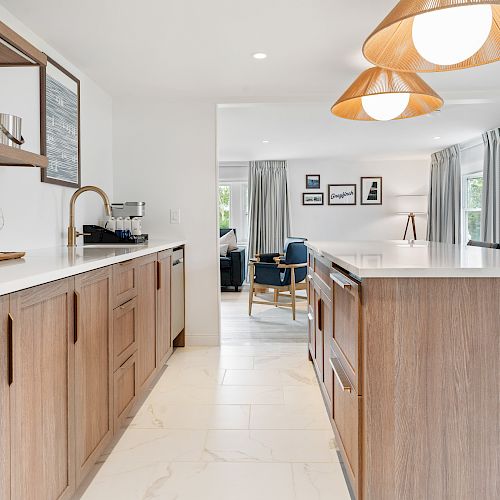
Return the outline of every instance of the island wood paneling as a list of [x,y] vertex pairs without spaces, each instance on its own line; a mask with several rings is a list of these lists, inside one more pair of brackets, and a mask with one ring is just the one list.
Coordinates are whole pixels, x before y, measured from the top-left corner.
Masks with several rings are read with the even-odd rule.
[[475,498],[495,500],[500,497],[500,278],[399,279],[367,279],[363,281],[364,380],[365,386],[363,418],[363,500],[398,500],[405,499],[440,500],[469,500]]
[[74,463],[74,377],[73,310],[73,279],[66,279],[13,294],[10,298],[10,312],[12,316],[12,357],[13,369],[10,390],[11,438],[11,499],[46,500],[70,498],[75,488]]

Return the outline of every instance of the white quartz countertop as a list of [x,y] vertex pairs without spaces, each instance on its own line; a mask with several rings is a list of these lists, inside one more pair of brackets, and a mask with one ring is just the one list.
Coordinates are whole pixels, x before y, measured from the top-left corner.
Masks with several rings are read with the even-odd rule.
[[144,245],[119,246],[107,245],[96,245],[80,246],[72,248],[62,247],[28,250],[24,258],[6,261],[0,261],[0,295],[6,294],[82,273],[153,253],[177,247],[185,244],[185,241],[153,240]]
[[360,278],[385,277],[500,277],[500,250],[423,241],[412,242],[395,240],[384,241],[316,241],[306,242],[307,246],[331,262]]

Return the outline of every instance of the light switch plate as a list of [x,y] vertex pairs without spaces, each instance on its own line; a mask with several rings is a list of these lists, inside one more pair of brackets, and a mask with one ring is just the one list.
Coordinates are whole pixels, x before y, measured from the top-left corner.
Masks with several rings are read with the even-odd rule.
[[177,209],[171,209],[170,212],[170,223],[173,224],[180,224],[180,209],[176,208]]

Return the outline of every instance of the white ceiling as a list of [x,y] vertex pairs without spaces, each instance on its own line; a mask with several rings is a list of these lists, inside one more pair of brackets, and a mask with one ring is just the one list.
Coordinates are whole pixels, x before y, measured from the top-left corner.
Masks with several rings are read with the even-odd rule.
[[[500,63],[455,73],[428,75],[424,77],[449,103],[440,116],[386,124],[349,123],[329,116],[329,107],[368,63],[360,56],[363,40],[395,4],[395,0],[183,0],[0,0],[3,5],[35,32],[90,76],[113,96],[148,95],[177,99],[208,99],[217,103],[252,102],[279,103],[268,106],[225,108],[221,111],[220,136],[221,159],[230,160],[269,157],[352,155],[418,155],[434,150],[442,144],[432,136],[441,135],[443,145],[463,140],[485,129],[499,125],[500,95]],[[267,60],[257,61],[250,56],[255,52],[267,52]],[[482,104],[472,104],[475,98],[488,100]],[[270,139],[265,149],[261,139]],[[457,105],[463,99],[467,105]]]

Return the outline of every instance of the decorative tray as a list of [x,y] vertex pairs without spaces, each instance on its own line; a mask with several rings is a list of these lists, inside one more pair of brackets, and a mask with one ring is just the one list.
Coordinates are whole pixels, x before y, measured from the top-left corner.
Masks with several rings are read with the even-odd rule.
[[6,260],[17,259],[21,258],[25,256],[25,252],[0,252],[0,261]]

